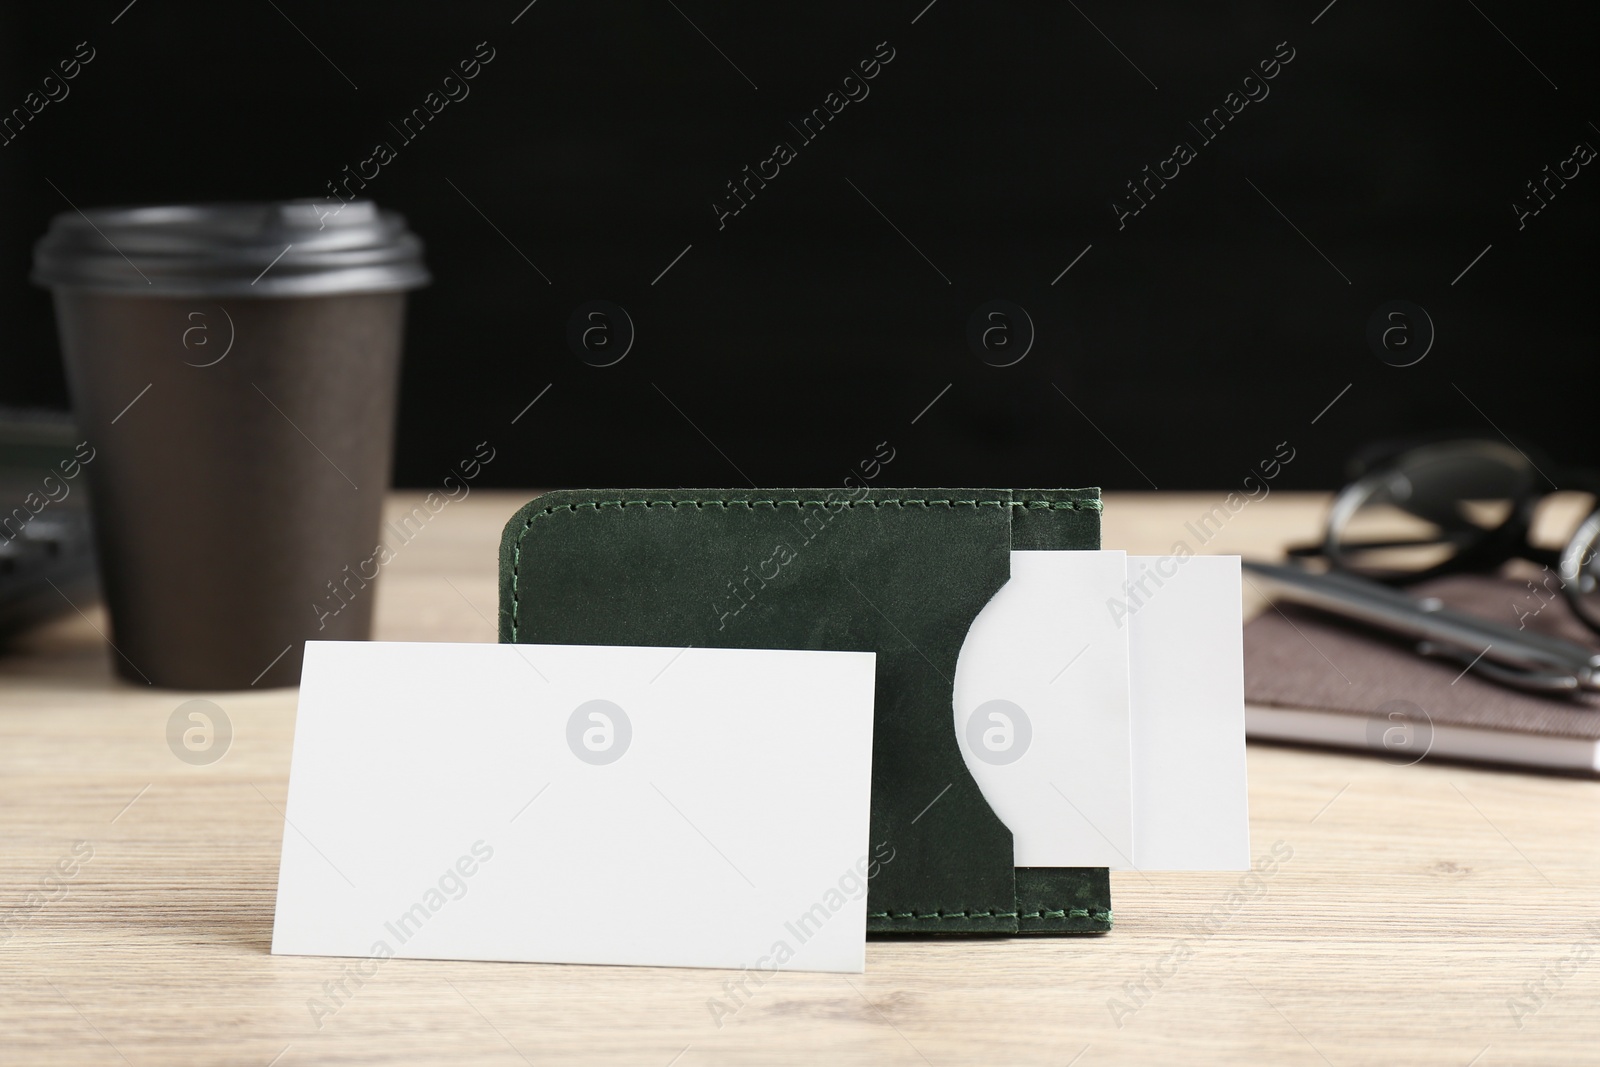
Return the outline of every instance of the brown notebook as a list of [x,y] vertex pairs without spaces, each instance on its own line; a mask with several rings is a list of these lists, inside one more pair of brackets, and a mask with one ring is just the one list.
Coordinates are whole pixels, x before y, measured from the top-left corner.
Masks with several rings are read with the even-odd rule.
[[[1285,602],[1265,609],[1243,629],[1247,730],[1251,737],[1374,749],[1393,762],[1413,762],[1427,755],[1600,772],[1600,693],[1557,699],[1525,693],[1490,682],[1453,662],[1415,655],[1411,643],[1314,610]],[[1436,596],[1447,604],[1490,620],[1566,638],[1600,650],[1600,638],[1575,618],[1551,577],[1542,585],[1537,574],[1531,583],[1526,577],[1459,576],[1437,579],[1407,589],[1415,596]]]

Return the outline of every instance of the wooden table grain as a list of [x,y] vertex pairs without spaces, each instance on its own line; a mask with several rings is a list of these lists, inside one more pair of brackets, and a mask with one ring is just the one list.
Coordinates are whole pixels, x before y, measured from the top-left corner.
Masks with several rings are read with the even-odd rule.
[[[347,960],[270,956],[269,945],[295,701],[293,689],[183,695],[114,681],[101,610],[88,606],[35,633],[0,663],[0,1061],[9,1064],[273,1064],[580,1063],[691,1067],[701,1063],[960,1064],[1434,1064],[1443,1067],[1600,1062],[1600,782],[1452,765],[1394,766],[1376,758],[1262,745],[1249,746],[1252,854],[1276,862],[1263,874],[1113,874],[1115,931],[1091,938],[870,942],[865,976],[779,974],[745,995],[729,989],[730,972],[388,960],[362,974]],[[375,590],[380,639],[494,641],[497,532],[524,495],[479,491],[441,511],[389,565]],[[1280,493],[1228,514],[1202,546],[1193,525],[1222,495],[1111,494],[1105,514],[1105,544],[1137,551],[1272,552],[1315,531],[1324,498]],[[234,731],[226,756],[206,767],[182,763],[167,747],[167,720],[179,703],[200,696],[223,707]],[[711,1001],[737,1009],[718,1022]]]

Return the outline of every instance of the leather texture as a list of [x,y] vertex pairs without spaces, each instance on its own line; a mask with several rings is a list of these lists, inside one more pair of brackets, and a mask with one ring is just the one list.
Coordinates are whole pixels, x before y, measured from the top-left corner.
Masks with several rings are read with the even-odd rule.
[[[1600,742],[1600,693],[1580,693],[1556,699],[1499,685],[1451,660],[1419,656],[1411,643],[1330,614],[1284,602],[1276,611],[1263,612],[1245,625],[1243,633],[1245,698],[1247,705],[1338,712],[1388,725],[1385,706],[1400,694],[1426,712],[1427,732],[1444,726]],[[1586,628],[1563,599],[1557,575],[1518,560],[1502,574],[1464,574],[1436,578],[1407,587],[1408,596],[1436,598],[1448,607],[1542,635],[1574,642],[1600,655],[1600,636]],[[1339,673],[1329,669],[1329,662],[1339,664]]]
[[973,619],[1008,578],[1010,549],[1098,549],[1099,490],[856,489],[819,490],[559,490],[540,496],[520,510],[503,532],[500,571],[500,639],[504,642],[845,650],[877,653],[870,841],[881,865],[869,888],[868,931],[882,933],[999,935],[1097,932],[1110,928],[1109,878],[1105,869],[1014,869],[1011,833],[991,811],[966,769],[952,725],[952,688],[957,656]]

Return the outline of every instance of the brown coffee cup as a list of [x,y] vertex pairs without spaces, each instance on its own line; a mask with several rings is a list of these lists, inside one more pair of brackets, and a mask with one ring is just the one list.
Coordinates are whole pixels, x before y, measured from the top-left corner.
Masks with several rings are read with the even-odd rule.
[[52,289],[71,395],[81,435],[94,450],[87,470],[117,671],[131,681],[178,689],[229,689],[297,684],[306,639],[350,640],[370,637],[374,585],[351,570],[373,555],[390,475],[406,291],[428,283],[419,242],[398,215],[357,200],[335,209],[310,201],[93,210],[60,214],[36,247],[33,280]]

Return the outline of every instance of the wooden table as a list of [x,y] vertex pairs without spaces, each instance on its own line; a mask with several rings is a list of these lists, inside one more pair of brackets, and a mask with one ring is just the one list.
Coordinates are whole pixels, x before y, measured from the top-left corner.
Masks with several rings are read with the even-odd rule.
[[[1250,746],[1252,853],[1283,857],[1274,874],[1255,883],[1235,874],[1113,874],[1115,932],[1091,938],[870,943],[865,976],[779,974],[719,1028],[708,1010],[727,972],[388,960],[371,978],[352,978],[349,960],[271,957],[269,947],[295,691],[176,695],[113,681],[109,651],[89,621],[74,614],[33,635],[20,653],[0,660],[0,1063],[60,1064],[571,1063],[670,1065],[709,1063],[954,1064],[1282,1063],[1487,1065],[1600,1063],[1600,782],[1445,765],[1393,766],[1375,758],[1257,745]],[[495,551],[500,526],[524,497],[480,491],[445,510],[390,564],[377,588],[380,639],[494,641]],[[1106,545],[1163,553],[1218,495],[1112,495],[1105,514]],[[1316,529],[1322,498],[1276,494],[1235,514],[1204,551],[1268,554]],[[164,739],[169,713],[195,695],[223,706],[235,730],[227,756],[208,767],[178,761]]]

